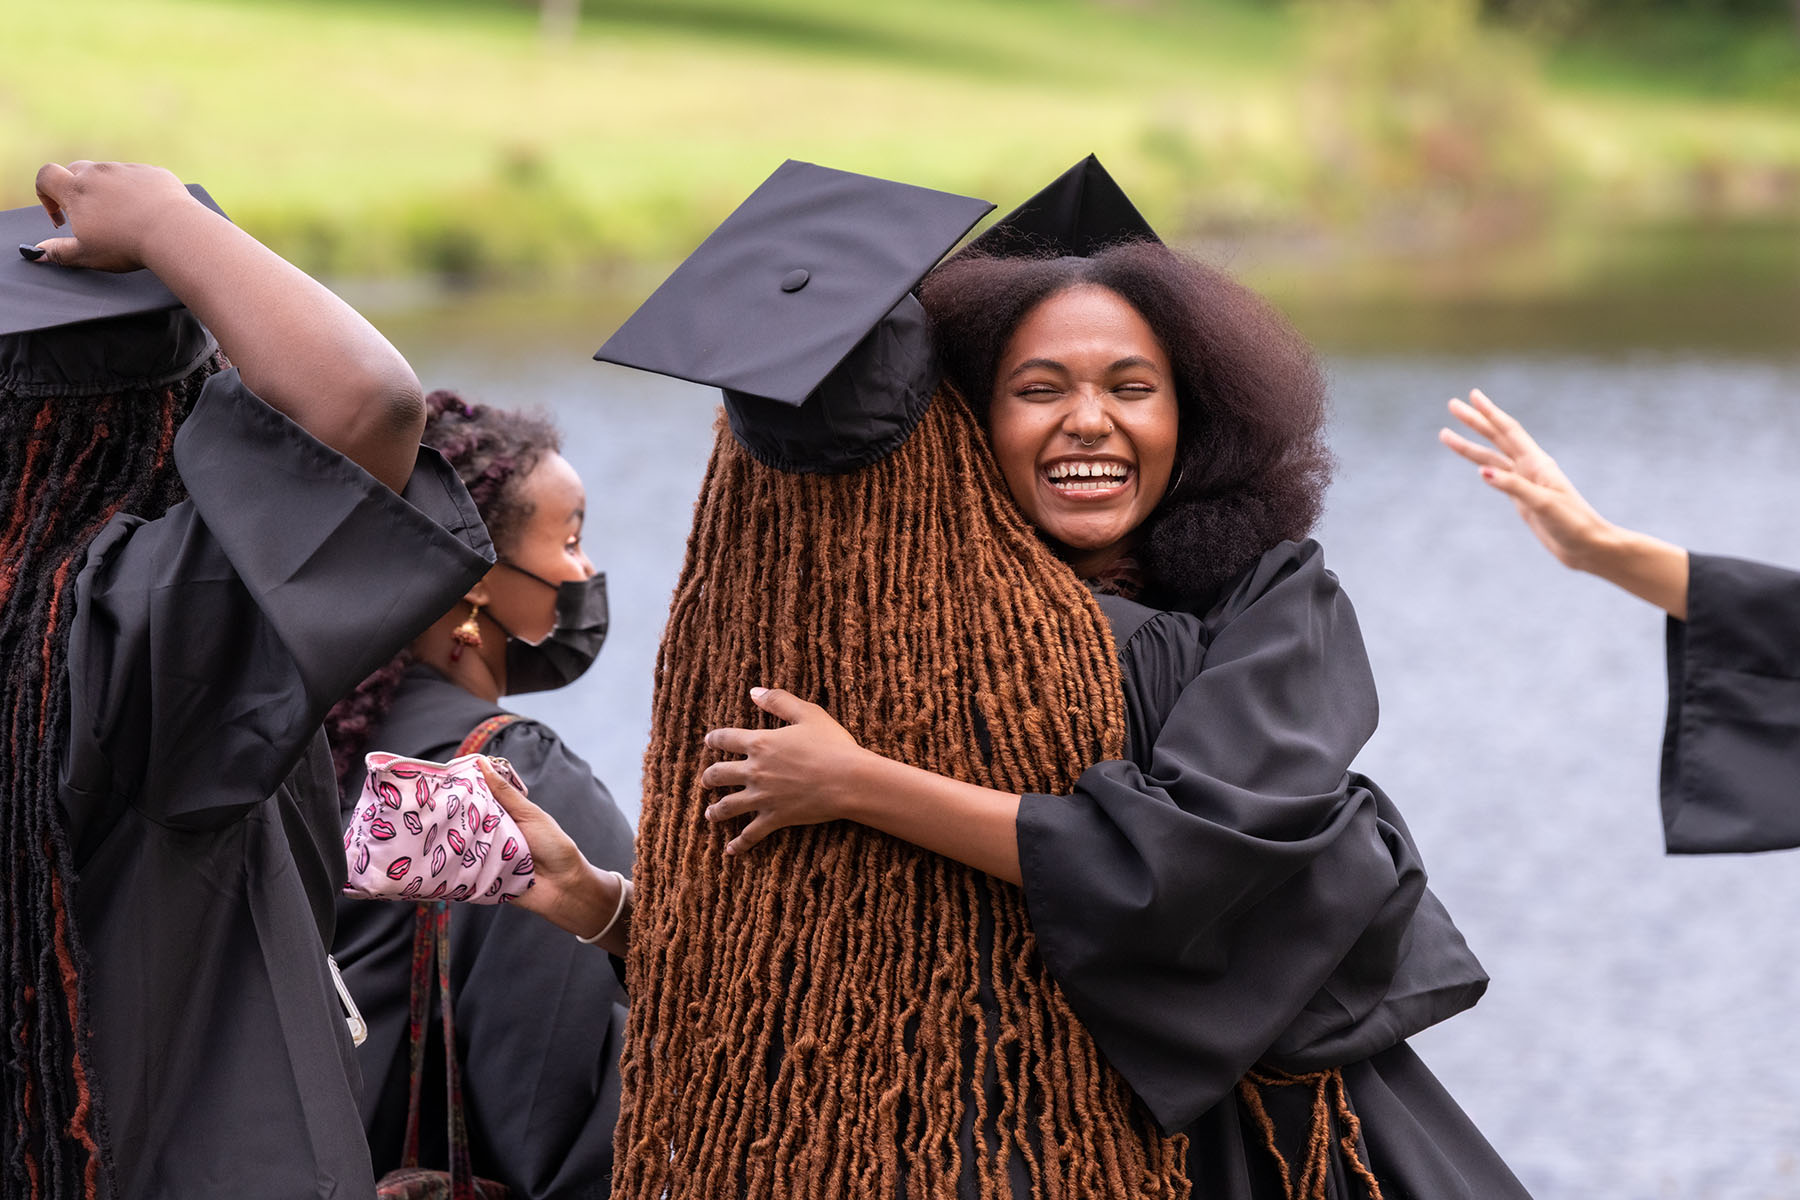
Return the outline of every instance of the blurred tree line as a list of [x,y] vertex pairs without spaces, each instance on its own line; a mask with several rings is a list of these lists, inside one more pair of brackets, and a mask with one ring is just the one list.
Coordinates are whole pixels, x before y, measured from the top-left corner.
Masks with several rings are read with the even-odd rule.
[[[1709,18],[1762,23],[1778,20],[1792,20],[1800,33],[1800,0],[1481,0],[1480,7],[1485,15],[1536,30],[1571,32],[1662,17]],[[512,2],[537,8],[545,33],[564,37],[575,29],[586,7],[594,15],[604,15],[607,0],[602,0],[530,0]],[[1095,0],[1102,5],[1142,5],[1147,0]],[[1277,6],[1292,6],[1294,0],[1272,0]]]
[[[1800,0],[1481,0],[1478,6],[1482,16],[1532,33],[1579,36],[1668,21],[1690,25],[1696,22],[1722,22],[1759,27],[1788,21],[1800,36]],[[1390,0],[1338,0],[1345,4],[1384,8]],[[1272,7],[1296,7],[1296,0],[1263,0]],[[542,0],[547,4],[580,0]],[[1298,7],[1306,7],[1310,0],[1298,0]],[[1121,0],[1097,0],[1115,4]]]
[[1800,35],[1800,0],[1482,0],[1485,12],[1532,29],[1561,33],[1572,33],[1660,18],[1709,19],[1763,24],[1781,20],[1791,21]]
[[1484,0],[1484,8],[1491,13],[1504,17],[1532,20],[1545,18],[1573,22],[1599,17],[1618,18],[1664,14],[1702,15],[1751,20],[1794,15],[1800,8],[1800,0]]

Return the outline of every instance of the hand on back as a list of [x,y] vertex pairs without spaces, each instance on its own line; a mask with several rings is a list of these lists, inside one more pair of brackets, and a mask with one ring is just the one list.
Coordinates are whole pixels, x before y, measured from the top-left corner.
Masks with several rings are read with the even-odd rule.
[[778,688],[754,688],[751,693],[753,704],[784,722],[779,728],[762,730],[725,728],[708,731],[703,742],[708,749],[741,756],[711,763],[701,774],[701,783],[708,788],[735,789],[706,808],[704,818],[715,825],[747,816],[753,819],[726,844],[727,856],[747,851],[779,828],[825,823],[845,816],[844,795],[856,766],[868,754],[826,710]]

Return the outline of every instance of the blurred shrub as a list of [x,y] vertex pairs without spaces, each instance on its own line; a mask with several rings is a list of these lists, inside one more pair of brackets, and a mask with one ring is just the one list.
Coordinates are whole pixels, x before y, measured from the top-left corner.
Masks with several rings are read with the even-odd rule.
[[1513,225],[1532,222],[1543,212],[1555,187],[1555,153],[1546,129],[1542,88],[1536,58],[1524,40],[1482,25],[1479,0],[1326,0],[1305,7],[1311,37],[1304,92],[1305,132],[1315,165],[1309,193],[1318,215],[1333,222],[1379,223],[1423,237],[1446,226]]
[[1792,105],[1800,101],[1800,0],[1485,0],[1483,9],[1495,19],[1554,48],[1562,77],[1571,82],[1629,87],[1671,94],[1680,93],[1775,101]]
[[571,245],[588,245],[593,241],[592,216],[572,192],[561,186],[535,147],[516,146],[504,148],[489,177],[414,201],[400,213],[400,232],[410,251],[408,257],[423,270],[455,282],[471,282],[523,271],[541,272]]
[[492,281],[515,275],[551,276],[625,249],[600,236],[593,207],[558,179],[535,147],[515,146],[502,150],[487,176],[356,211],[325,212],[283,205],[251,209],[239,218],[269,244],[311,272],[360,277],[421,273],[455,285]]

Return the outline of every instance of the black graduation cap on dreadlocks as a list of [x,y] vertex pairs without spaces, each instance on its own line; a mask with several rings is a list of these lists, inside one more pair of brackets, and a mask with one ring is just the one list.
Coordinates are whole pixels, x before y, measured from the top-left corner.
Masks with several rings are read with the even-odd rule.
[[[211,335],[154,274],[148,270],[114,273],[35,262],[8,250],[0,254],[0,394],[77,397],[108,394],[139,387],[158,387],[187,375],[218,349]],[[0,211],[0,246],[29,247],[70,232],[55,226],[41,205]],[[189,193],[214,211],[221,211],[203,187],[188,185]]]
[[724,389],[730,428],[747,451],[767,466],[800,473],[842,473],[867,465],[896,449],[908,436],[936,390],[938,375],[926,318],[911,289],[992,206],[986,201],[787,160],[696,249],[595,354],[595,358]]
[[1088,257],[1109,246],[1132,241],[1161,241],[1151,227],[1094,155],[1090,154],[970,243],[964,252],[995,257]]

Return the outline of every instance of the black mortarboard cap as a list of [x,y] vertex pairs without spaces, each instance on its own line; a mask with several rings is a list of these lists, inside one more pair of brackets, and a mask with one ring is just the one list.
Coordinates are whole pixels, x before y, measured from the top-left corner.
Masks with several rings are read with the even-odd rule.
[[1134,241],[1160,241],[1155,232],[1092,153],[972,241],[966,252],[1001,257],[1087,257],[1111,245]]
[[831,473],[853,470],[888,454],[906,438],[935,390],[937,379],[926,316],[910,290],[993,205],[981,200],[789,160],[782,165],[696,249],[597,352],[594,358],[722,388],[733,432],[749,452],[768,465],[796,472]]
[[[189,374],[217,349],[211,335],[154,274],[147,270],[113,273],[29,261],[12,249],[70,235],[68,228],[56,228],[40,204],[0,212],[0,394],[84,396],[165,384]],[[188,184],[188,191],[213,211],[222,211],[202,187]]]

